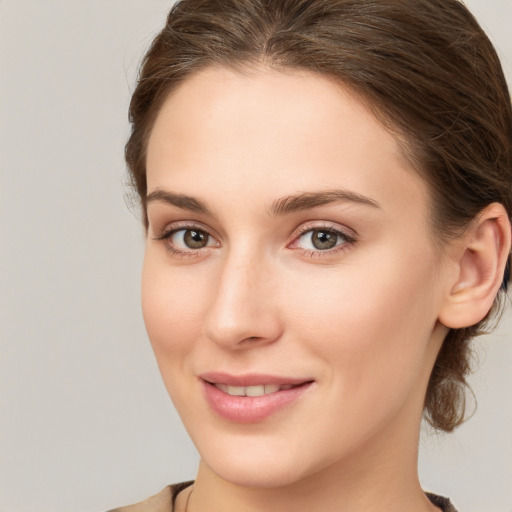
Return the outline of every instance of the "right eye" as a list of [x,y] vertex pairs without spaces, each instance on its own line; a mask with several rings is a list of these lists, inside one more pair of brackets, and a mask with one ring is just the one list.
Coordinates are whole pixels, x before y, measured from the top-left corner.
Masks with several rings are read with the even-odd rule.
[[205,230],[193,226],[183,227],[170,227],[155,239],[164,242],[166,247],[171,253],[186,256],[191,256],[198,255],[200,250],[211,247],[218,247],[219,243]]
[[176,248],[185,250],[190,249],[194,250],[203,248],[212,245],[210,236],[207,232],[197,229],[186,228],[177,230],[171,233],[168,239]]

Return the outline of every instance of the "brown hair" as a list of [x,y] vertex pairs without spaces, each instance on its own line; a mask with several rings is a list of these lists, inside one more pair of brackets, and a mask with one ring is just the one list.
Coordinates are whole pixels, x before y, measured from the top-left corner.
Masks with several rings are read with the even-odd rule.
[[[126,147],[126,159],[133,183],[140,197],[146,225],[146,146],[153,124],[163,102],[171,91],[195,72],[208,66],[219,65],[239,70],[264,63],[272,67],[305,69],[338,80],[355,91],[384,123],[395,132],[412,164],[429,185],[432,199],[432,222],[434,233],[441,240],[457,236],[489,203],[500,202],[512,215],[512,108],[504,75],[494,48],[474,18],[458,0],[182,0],[174,5],[163,29],[155,39],[144,58],[129,110],[132,132]],[[464,420],[466,377],[470,369],[470,338],[484,331],[486,322],[497,309],[508,280],[507,274],[501,292],[486,319],[476,325],[448,333],[433,369],[425,401],[425,418],[436,428],[450,432]]]

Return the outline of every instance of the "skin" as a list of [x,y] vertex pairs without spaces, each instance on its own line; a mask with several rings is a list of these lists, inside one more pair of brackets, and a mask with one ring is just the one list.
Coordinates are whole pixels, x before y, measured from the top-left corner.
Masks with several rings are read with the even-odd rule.
[[[420,420],[429,376],[447,328],[438,320],[456,276],[450,255],[437,247],[429,221],[430,204],[427,187],[401,154],[397,141],[348,89],[308,72],[260,69],[244,75],[220,68],[207,68],[187,80],[165,101],[149,139],[147,164],[149,225],[142,281],[142,303],[147,330],[167,389],[202,458],[189,512],[245,511],[418,511],[437,510],[425,497],[417,477],[417,455]],[[210,370],[232,374],[263,373],[311,379],[315,382],[300,399],[257,424],[239,424],[220,417],[206,404],[199,375]],[[283,197],[339,189],[368,198],[368,204],[348,199],[275,215],[271,206]],[[312,251],[311,236],[313,230],[340,230],[334,249]],[[208,234],[205,248],[188,249],[182,237],[189,226]],[[208,212],[190,210],[190,201],[177,206],[165,200],[167,193],[192,197],[208,208]],[[177,500],[177,510],[183,510],[185,494]]]

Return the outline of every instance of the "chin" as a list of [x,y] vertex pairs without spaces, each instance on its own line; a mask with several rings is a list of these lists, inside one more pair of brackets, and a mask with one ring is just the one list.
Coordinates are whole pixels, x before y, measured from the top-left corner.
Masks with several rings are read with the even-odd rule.
[[221,479],[235,485],[252,488],[278,488],[292,485],[318,470],[318,462],[308,455],[303,448],[292,443],[295,446],[288,446],[277,440],[273,442],[268,439],[258,441],[253,438],[248,437],[241,442],[227,443],[217,443],[213,449],[211,441],[205,440],[205,451],[200,444],[196,445],[201,456],[202,462]]
[[270,466],[259,462],[249,462],[244,458],[222,463],[215,461],[212,466],[205,462],[211,470],[221,479],[237,486],[252,488],[268,489],[275,488],[280,488],[292,485],[302,479],[302,475],[294,469],[279,466],[279,464]]

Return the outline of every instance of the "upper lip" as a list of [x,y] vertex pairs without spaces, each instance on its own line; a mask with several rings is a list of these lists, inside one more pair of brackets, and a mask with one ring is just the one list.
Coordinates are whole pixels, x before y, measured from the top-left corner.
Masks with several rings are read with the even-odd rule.
[[230,386],[249,387],[247,386],[267,385],[271,384],[276,385],[298,385],[310,382],[314,379],[306,378],[298,378],[265,374],[260,374],[254,373],[239,375],[233,375],[221,372],[207,372],[199,375],[201,379],[212,384],[224,384]]

